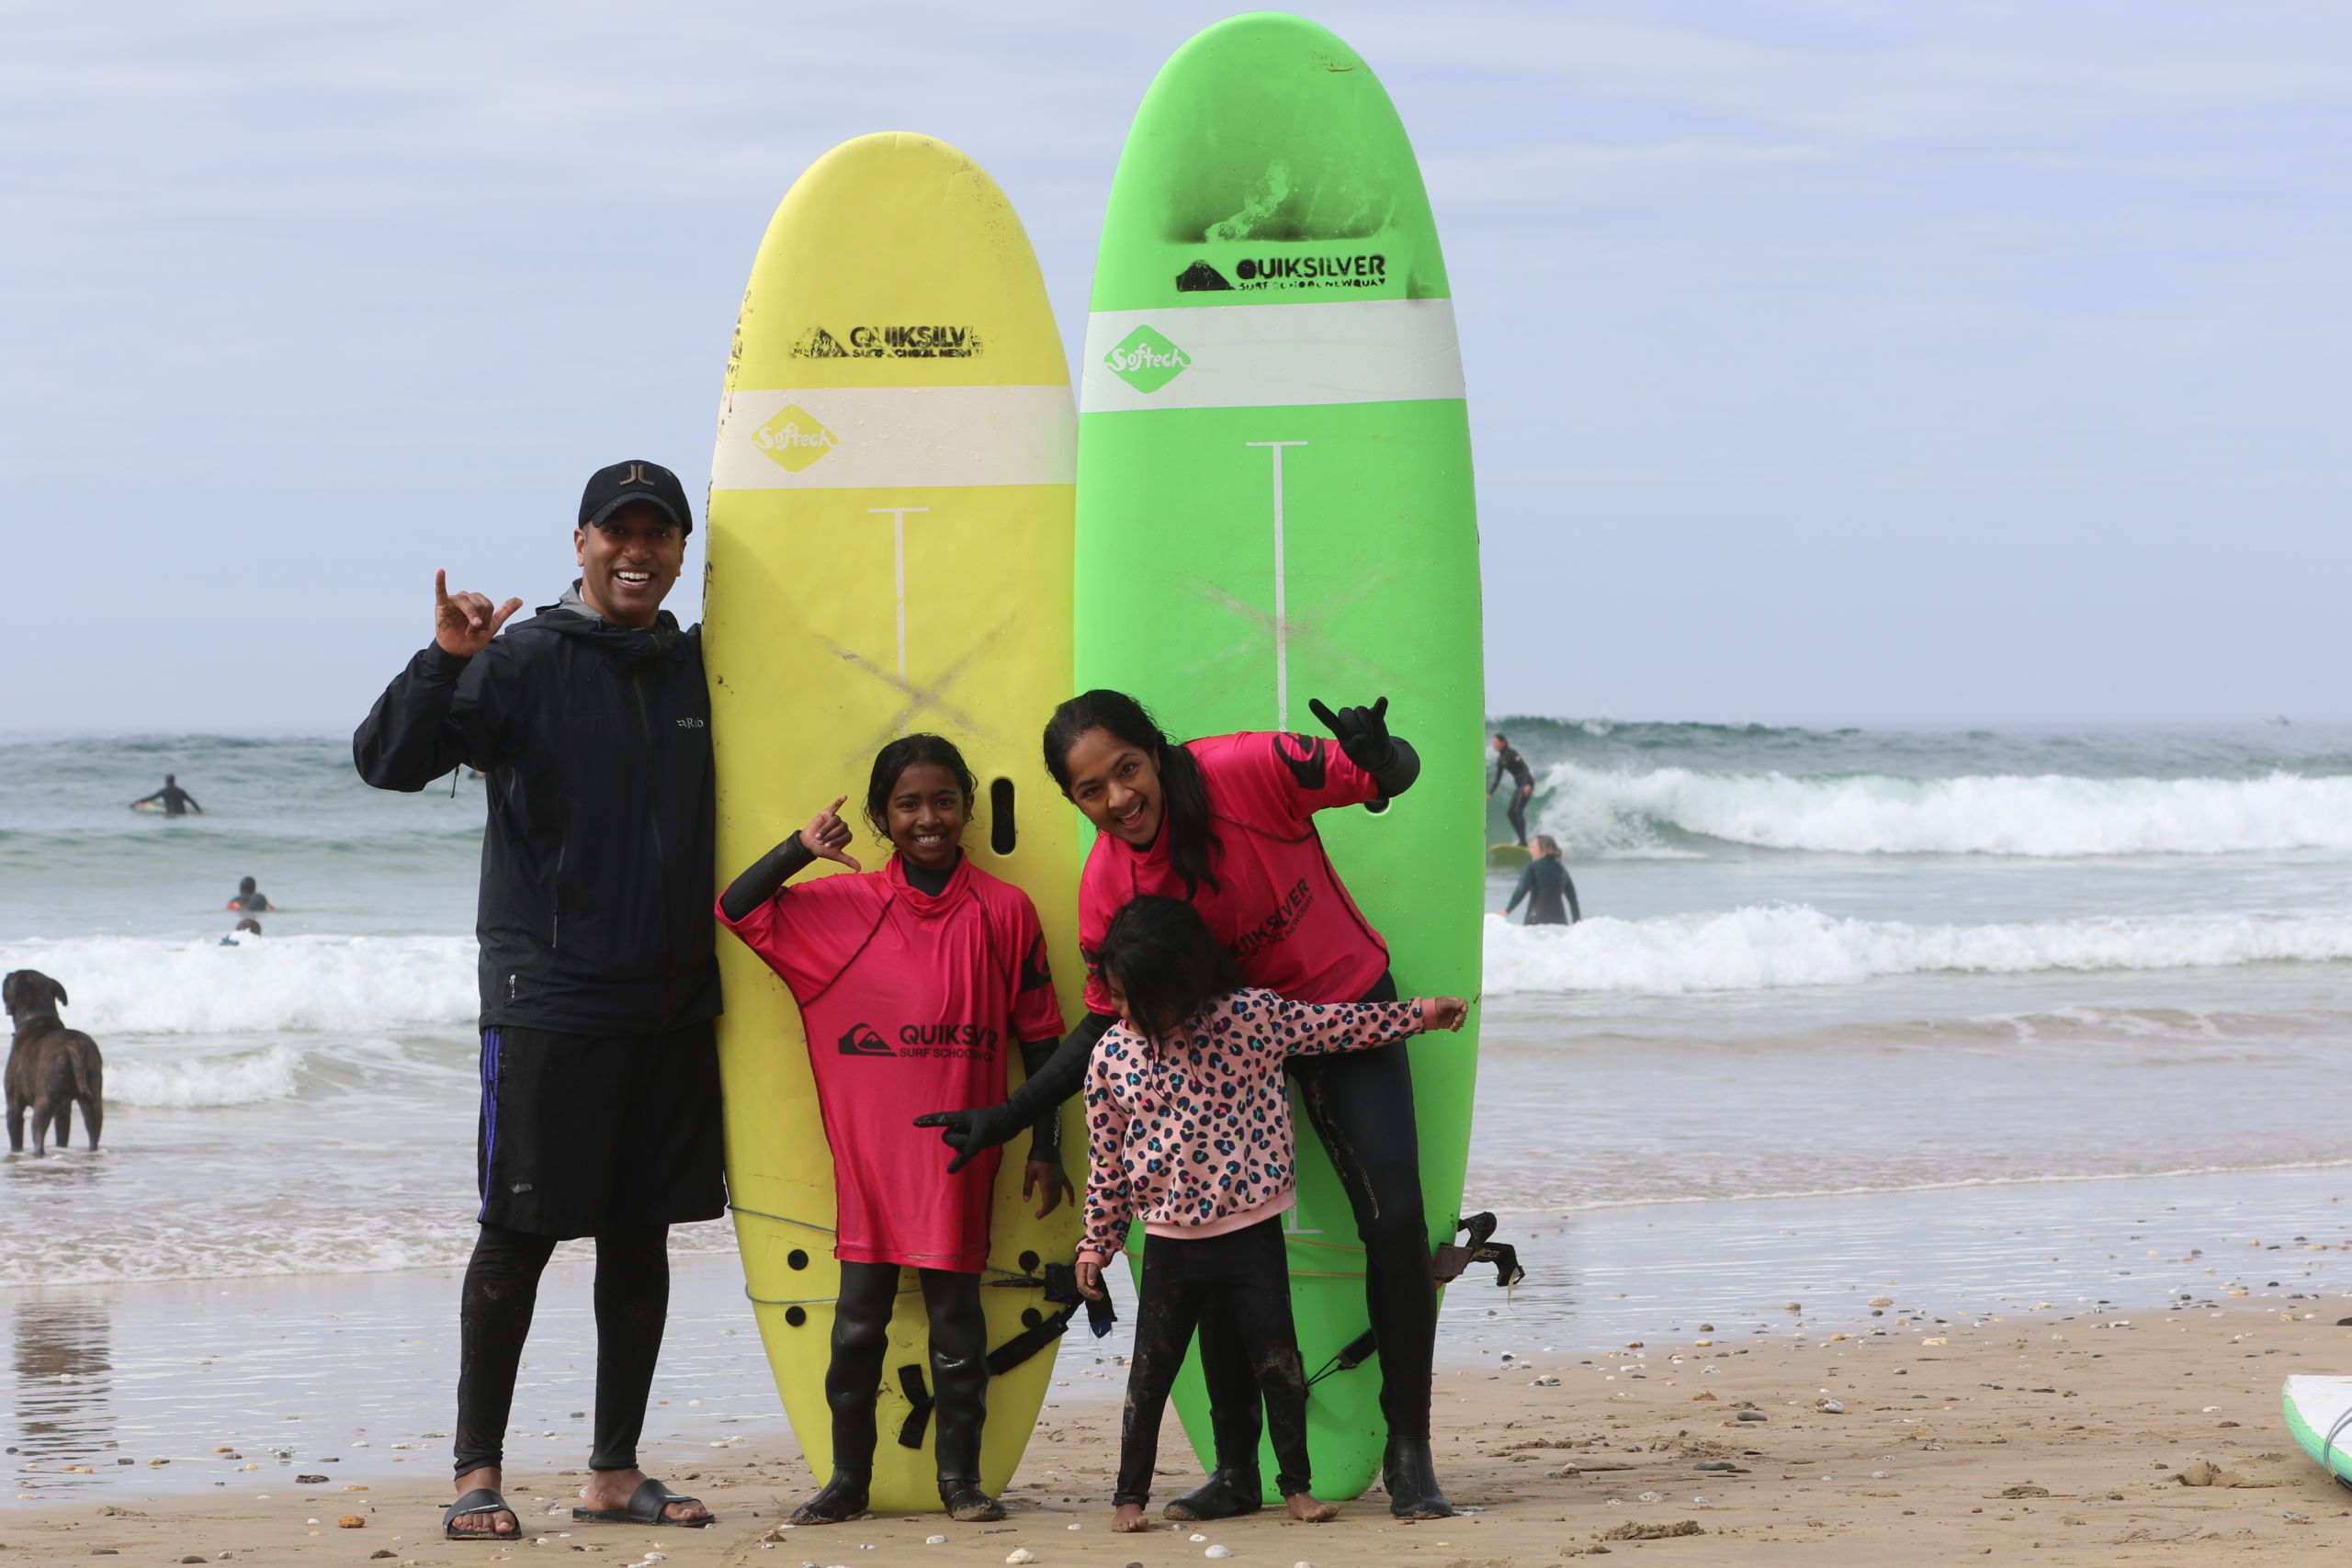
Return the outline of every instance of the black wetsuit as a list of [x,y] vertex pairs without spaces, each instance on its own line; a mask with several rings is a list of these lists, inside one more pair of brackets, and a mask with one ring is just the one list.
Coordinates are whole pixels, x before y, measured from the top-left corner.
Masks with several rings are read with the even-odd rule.
[[1573,924],[1582,919],[1574,883],[1563,863],[1554,856],[1537,856],[1524,869],[1505,912],[1508,916],[1523,899],[1528,902],[1527,925]]
[[1507,816],[1512,826],[1518,845],[1525,846],[1528,842],[1525,809],[1533,789],[1532,772],[1521,755],[1507,744],[1497,755],[1487,794],[1491,798],[1507,771],[1513,780],[1513,793],[1507,808]]
[[134,806],[161,801],[166,817],[180,817],[192,810],[200,815],[203,809],[190,794],[173,784],[168,784],[160,790],[133,803]]

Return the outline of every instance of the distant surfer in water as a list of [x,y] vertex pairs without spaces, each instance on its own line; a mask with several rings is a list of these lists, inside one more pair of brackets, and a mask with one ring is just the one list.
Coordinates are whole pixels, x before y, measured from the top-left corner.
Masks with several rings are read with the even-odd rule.
[[276,907],[258,890],[255,877],[248,875],[241,879],[239,892],[227,905],[228,909],[248,913],[275,912]]
[[1487,794],[1490,802],[1507,772],[1513,781],[1513,793],[1507,808],[1507,816],[1512,826],[1517,843],[1524,848],[1529,842],[1525,813],[1534,787],[1531,770],[1521,755],[1510,745],[1505,733],[1495,733],[1491,739],[1496,755]]
[[[1387,731],[1385,697],[1369,708],[1310,706],[1338,740],[1290,733],[1245,733],[1172,743],[1133,696],[1095,689],[1063,703],[1045,728],[1045,762],[1065,794],[1100,830],[1080,879],[1080,933],[1089,1012],[1048,1066],[1000,1107],[923,1116],[964,1158],[1006,1139],[1080,1086],[1092,1046],[1116,1020],[1116,1007],[1094,960],[1114,915],[1134,897],[1149,893],[1190,901],[1236,961],[1243,981],[1295,1001],[1321,1003],[1396,1001],[1386,949],[1341,886],[1312,822],[1316,811],[1358,806],[1380,812],[1416,781],[1421,764],[1412,747]],[[1453,1513],[1435,1475],[1429,1427],[1436,1310],[1408,1059],[1399,1041],[1361,1054],[1295,1059],[1287,1066],[1348,1193],[1364,1247],[1368,1316],[1380,1346],[1381,1404],[1389,1432],[1382,1473],[1396,1517],[1437,1518]],[[1200,1489],[1168,1505],[1169,1517],[1208,1520],[1261,1507],[1256,1377],[1238,1337],[1205,1324],[1200,1337],[1215,1420],[1216,1471]]]
[[1574,884],[1563,862],[1561,847],[1550,834],[1536,834],[1534,840],[1535,854],[1523,871],[1505,911],[1506,917],[1524,900],[1529,904],[1524,925],[1564,925],[1580,922],[1581,913]]
[[[886,867],[867,874],[846,851],[852,837],[834,803],[734,880],[718,899],[718,917],[786,981],[801,1007],[808,1039],[838,1043],[808,1054],[835,1170],[841,1281],[825,1387],[832,1421],[833,1475],[791,1518],[798,1526],[841,1523],[867,1510],[876,1435],[876,1402],[902,1267],[918,1269],[929,1320],[938,1494],[957,1521],[1000,1521],[1006,1510],[982,1489],[980,1461],[989,1370],[979,1276],[987,1259],[995,1150],[948,1175],[939,1170],[936,1145],[904,1121],[907,1104],[991,1105],[1007,1089],[1008,1043],[1017,1043],[1029,1068],[1043,1068],[1063,1033],[1040,922],[1028,895],[974,865],[959,848],[977,784],[957,748],[939,735],[915,734],[890,742],[876,756],[865,797],[865,818],[894,851]],[[1049,1105],[1035,1120],[1023,1191],[1040,1198],[1040,1218],[1072,1192],[1060,1162],[1058,1114]],[[821,857],[853,871],[791,887],[788,880]]]
[[201,816],[203,810],[192,795],[176,785],[175,774],[167,774],[162,789],[130,803],[133,809],[157,803],[166,817],[180,817],[192,811]]

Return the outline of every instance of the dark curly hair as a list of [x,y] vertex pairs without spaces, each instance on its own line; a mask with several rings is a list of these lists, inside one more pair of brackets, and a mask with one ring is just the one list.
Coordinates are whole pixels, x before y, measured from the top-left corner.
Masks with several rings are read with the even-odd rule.
[[874,760],[865,803],[865,818],[878,837],[888,842],[888,803],[902,773],[910,766],[933,762],[946,769],[961,787],[968,817],[978,783],[956,746],[944,737],[930,733],[915,733],[895,739],[881,748]]
[[1244,982],[1231,955],[1216,941],[1192,903],[1173,898],[1149,895],[1135,897],[1114,915],[1096,957],[1102,974],[1117,982],[1135,1023],[1154,1044],[1174,1032],[1215,1000],[1241,988]]

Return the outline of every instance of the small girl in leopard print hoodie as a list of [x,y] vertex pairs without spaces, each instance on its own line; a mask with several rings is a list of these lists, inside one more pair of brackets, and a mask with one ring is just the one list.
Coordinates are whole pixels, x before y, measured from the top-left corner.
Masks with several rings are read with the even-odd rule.
[[1143,1531],[1164,1404],[1196,1326],[1218,1320],[1240,1339],[1258,1377],[1279,1466],[1278,1484],[1293,1518],[1316,1523],[1337,1517],[1336,1506],[1312,1497],[1306,1433],[1306,1387],[1293,1321],[1281,1214],[1295,1205],[1295,1146],[1283,1066],[1288,1055],[1368,1049],[1430,1029],[1460,1030],[1467,1009],[1456,997],[1351,1005],[1300,1004],[1242,984],[1236,966],[1187,902],[1142,896],[1124,907],[1106,932],[1097,962],[1121,1019],[1093,1048],[1085,1091],[1092,1159],[1078,1269],[1080,1290],[1099,1297],[1102,1270],[1139,1218],[1149,1239],[1139,1293],[1113,1529]]

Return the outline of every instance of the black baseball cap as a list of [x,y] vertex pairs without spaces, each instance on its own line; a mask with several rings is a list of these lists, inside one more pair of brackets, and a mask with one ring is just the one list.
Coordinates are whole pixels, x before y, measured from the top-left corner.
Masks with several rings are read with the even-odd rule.
[[694,525],[690,507],[680,481],[669,469],[652,462],[636,460],[613,464],[592,474],[582,491],[578,525],[584,527],[601,523],[626,505],[639,501],[651,503],[669,515],[684,536],[691,534]]

